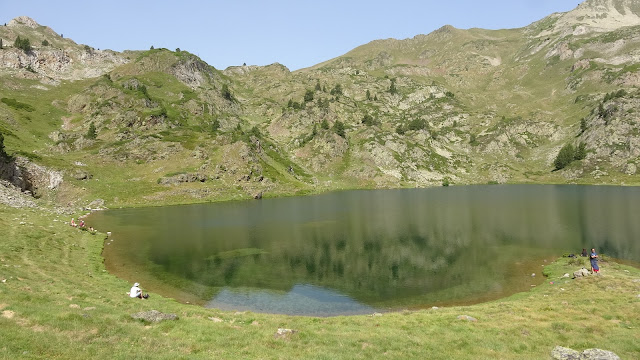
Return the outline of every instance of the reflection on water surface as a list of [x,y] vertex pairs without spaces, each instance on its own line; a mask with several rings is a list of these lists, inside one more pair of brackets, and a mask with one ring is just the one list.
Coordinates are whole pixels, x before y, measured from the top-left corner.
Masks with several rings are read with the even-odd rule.
[[531,278],[531,272],[541,274],[545,259],[552,260],[561,254],[594,247],[611,256],[640,262],[640,248],[636,240],[640,234],[640,225],[634,217],[640,213],[640,192],[638,188],[609,187],[511,185],[507,186],[478,186],[401,190],[349,191],[315,196],[240,202],[107,211],[93,214],[87,223],[105,232],[112,231],[114,240],[105,247],[105,261],[109,270],[128,280],[143,282],[149,290],[215,307],[296,314],[315,308],[317,315],[367,312],[373,309],[391,309],[481,301],[527,290],[542,277]]

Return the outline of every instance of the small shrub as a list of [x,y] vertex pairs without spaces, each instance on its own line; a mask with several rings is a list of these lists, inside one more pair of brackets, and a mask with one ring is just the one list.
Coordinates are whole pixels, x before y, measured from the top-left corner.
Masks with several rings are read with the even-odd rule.
[[314,97],[314,91],[310,90],[307,90],[305,93],[304,97],[303,99],[305,103],[307,103],[313,101]]
[[575,158],[575,149],[572,144],[567,144],[562,147],[554,161],[554,165],[556,170],[562,169],[571,163]]
[[231,101],[233,100],[233,96],[227,84],[223,84],[221,91],[221,93],[222,97],[229,101]]
[[30,41],[28,38],[22,38],[21,39],[19,35],[14,42],[14,47],[23,50],[24,52],[28,52],[32,50],[31,46]]
[[473,146],[477,146],[478,144],[477,138],[476,134],[471,133],[470,136],[469,144]]
[[8,157],[7,153],[5,151],[4,141],[4,137],[2,133],[0,133],[0,160],[6,160]]
[[395,83],[396,80],[395,79],[391,79],[391,83],[388,91],[389,91],[390,94],[397,94],[398,91],[396,86]]
[[422,130],[426,128],[427,126],[426,121],[423,119],[418,118],[413,120],[409,123],[408,128],[410,130]]
[[584,142],[580,142],[578,146],[575,150],[574,157],[575,160],[583,160],[586,156],[586,145]]
[[362,123],[368,126],[372,126],[375,124],[375,120],[374,120],[373,116],[369,115],[370,114],[365,114],[362,120]]
[[217,119],[216,119],[212,122],[211,127],[211,131],[213,132],[217,132],[220,128],[221,125],[219,120]]
[[95,126],[93,122],[91,122],[89,126],[88,130],[85,136],[85,138],[90,139],[92,140],[97,138],[97,131]]
[[346,137],[346,135],[344,125],[341,121],[340,122],[339,120],[334,123],[333,130],[336,134],[344,138]]
[[341,84],[336,84],[332,90],[330,92],[331,96],[332,95],[338,96],[343,94],[343,92]]
[[47,39],[43,40],[41,44],[43,45],[41,46],[48,46],[51,44],[46,40]]

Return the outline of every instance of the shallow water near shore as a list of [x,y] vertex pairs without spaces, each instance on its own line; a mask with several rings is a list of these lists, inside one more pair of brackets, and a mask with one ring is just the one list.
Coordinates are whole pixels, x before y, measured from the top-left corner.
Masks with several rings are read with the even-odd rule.
[[252,201],[103,211],[87,218],[87,224],[112,235],[104,245],[105,263],[109,271],[132,282],[141,282],[146,289],[183,301],[221,309],[319,316],[359,314],[390,310],[482,302],[527,290],[543,281],[542,271],[546,263],[565,253],[579,254],[582,249],[594,247],[609,256],[639,262],[640,258],[640,224],[635,220],[640,211],[640,189],[629,187],[513,185],[494,185],[422,189],[345,191],[313,196]]

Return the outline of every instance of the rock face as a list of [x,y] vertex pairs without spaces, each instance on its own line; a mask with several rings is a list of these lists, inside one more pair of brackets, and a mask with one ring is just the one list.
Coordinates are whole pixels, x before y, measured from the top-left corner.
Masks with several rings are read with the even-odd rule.
[[0,179],[6,180],[24,192],[28,191],[32,194],[37,194],[39,189],[55,190],[63,181],[63,177],[62,172],[51,170],[31,162],[27,159],[22,157],[18,157],[8,162],[4,161],[0,161]]
[[551,359],[556,360],[620,360],[620,357],[613,353],[614,352],[594,348],[585,350],[581,353],[573,349],[557,346],[551,351]]
[[132,318],[149,322],[160,322],[166,320],[178,320],[178,316],[175,314],[166,314],[156,310],[151,310],[149,311],[136,313],[131,315]]
[[36,203],[34,202],[32,197],[20,191],[20,189],[16,187],[12,184],[5,180],[0,180],[0,203],[13,207],[17,208],[32,207],[36,207]]

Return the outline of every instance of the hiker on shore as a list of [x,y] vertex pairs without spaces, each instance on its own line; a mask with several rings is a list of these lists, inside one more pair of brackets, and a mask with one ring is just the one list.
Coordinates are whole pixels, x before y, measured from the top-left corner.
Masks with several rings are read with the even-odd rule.
[[599,271],[598,260],[598,256],[594,248],[591,249],[590,260],[592,271],[593,273],[597,274]]
[[581,256],[583,257],[587,257],[588,255],[586,248],[583,248],[582,251]]
[[150,296],[147,294],[142,295],[142,291],[140,287],[139,288],[140,284],[136,282],[131,289],[129,293],[130,298],[135,298],[146,299]]
[[72,218],[70,224],[70,226],[74,227],[78,227],[77,226],[75,222],[75,220],[76,219]]

